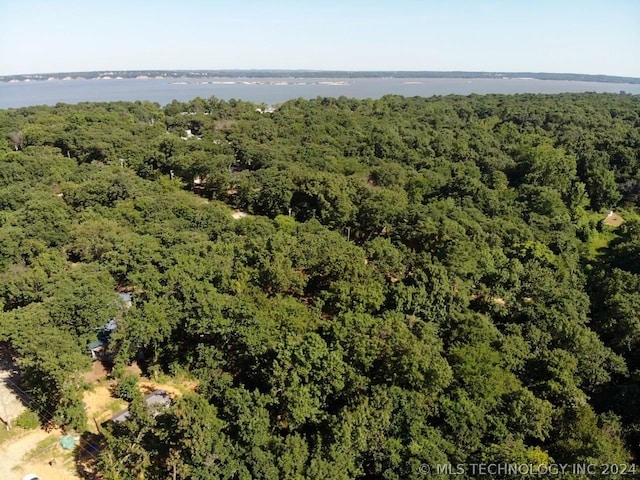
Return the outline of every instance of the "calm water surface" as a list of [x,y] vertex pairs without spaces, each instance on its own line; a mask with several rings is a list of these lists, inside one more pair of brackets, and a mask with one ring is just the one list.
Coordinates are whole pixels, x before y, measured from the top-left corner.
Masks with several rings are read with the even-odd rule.
[[19,107],[37,105],[53,105],[60,102],[73,103],[88,101],[149,100],[165,105],[175,99],[183,101],[199,96],[205,98],[213,96],[227,100],[233,98],[275,104],[294,98],[314,98],[320,96],[366,98],[379,98],[387,93],[408,96],[426,96],[456,94],[466,95],[474,93],[479,94],[498,93],[503,94],[530,93],[603,92],[640,94],[640,85],[529,79],[506,79],[360,78],[331,79],[289,78],[248,78],[164,79],[130,79],[56,80],[13,83],[0,83],[0,108]]

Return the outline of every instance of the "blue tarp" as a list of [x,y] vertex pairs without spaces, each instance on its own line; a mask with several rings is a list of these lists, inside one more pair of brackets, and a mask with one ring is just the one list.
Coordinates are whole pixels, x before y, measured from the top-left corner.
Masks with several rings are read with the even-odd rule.
[[63,449],[67,450],[71,450],[75,447],[75,442],[74,437],[68,435],[62,437],[59,442]]

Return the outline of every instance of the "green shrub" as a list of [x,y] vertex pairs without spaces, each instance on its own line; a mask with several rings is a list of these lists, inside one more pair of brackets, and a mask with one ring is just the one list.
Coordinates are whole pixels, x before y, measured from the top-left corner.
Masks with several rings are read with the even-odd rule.
[[37,414],[30,410],[26,410],[18,416],[15,421],[14,424],[19,427],[29,430],[35,429],[40,426],[40,422]]
[[117,397],[129,402],[133,401],[133,399],[140,395],[138,384],[138,380],[136,376],[129,374],[125,373],[117,379],[117,384],[115,388],[115,394]]

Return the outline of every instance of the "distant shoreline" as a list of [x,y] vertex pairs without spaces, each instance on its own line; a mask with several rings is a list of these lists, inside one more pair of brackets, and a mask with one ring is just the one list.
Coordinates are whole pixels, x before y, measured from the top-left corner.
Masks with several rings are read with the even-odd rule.
[[601,93],[640,95],[640,84],[595,82],[571,80],[551,80],[512,78],[428,78],[422,77],[414,78],[366,77],[362,78],[318,77],[305,78],[295,77],[208,77],[188,78],[184,77],[138,78],[99,77],[78,80],[75,75],[49,81],[28,81],[0,82],[0,108],[18,108],[37,105],[74,104],[81,102],[135,101],[149,101],[164,105],[176,101],[189,101],[196,97],[229,100],[234,99],[274,105],[296,98],[310,99],[319,97],[380,98],[386,95],[398,95],[406,97],[425,97],[451,95],[522,94]]
[[409,79],[420,78],[463,79],[523,79],[577,81],[603,83],[613,83],[640,84],[640,78],[619,76],[564,73],[516,72],[421,71],[333,71],[311,70],[134,70],[128,71],[105,70],[88,72],[66,72],[8,75],[0,76],[0,83],[15,83],[52,80],[129,79],[175,79],[232,78],[321,78],[325,79],[338,78],[404,78]]

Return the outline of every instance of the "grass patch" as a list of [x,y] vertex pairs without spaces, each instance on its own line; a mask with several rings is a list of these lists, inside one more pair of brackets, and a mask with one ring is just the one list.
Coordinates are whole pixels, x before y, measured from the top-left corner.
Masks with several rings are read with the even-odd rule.
[[55,448],[58,442],[58,438],[54,435],[52,435],[44,439],[39,442],[34,449],[27,453],[24,458],[27,462],[33,460]]
[[607,249],[610,242],[616,238],[616,234],[611,231],[604,231],[602,232],[598,232],[593,234],[587,243],[588,254],[590,258],[594,258],[605,253]]
[[605,218],[607,214],[606,212],[597,212],[586,210],[580,217],[577,223],[579,227],[588,225],[591,222],[597,223]]
[[18,427],[14,427],[10,430],[7,430],[4,424],[0,423],[0,445],[7,441],[18,436],[26,430]]
[[111,416],[121,411],[126,408],[127,408],[127,403],[122,401],[123,400],[114,400],[108,404],[106,408],[107,408],[107,410],[111,412]]

